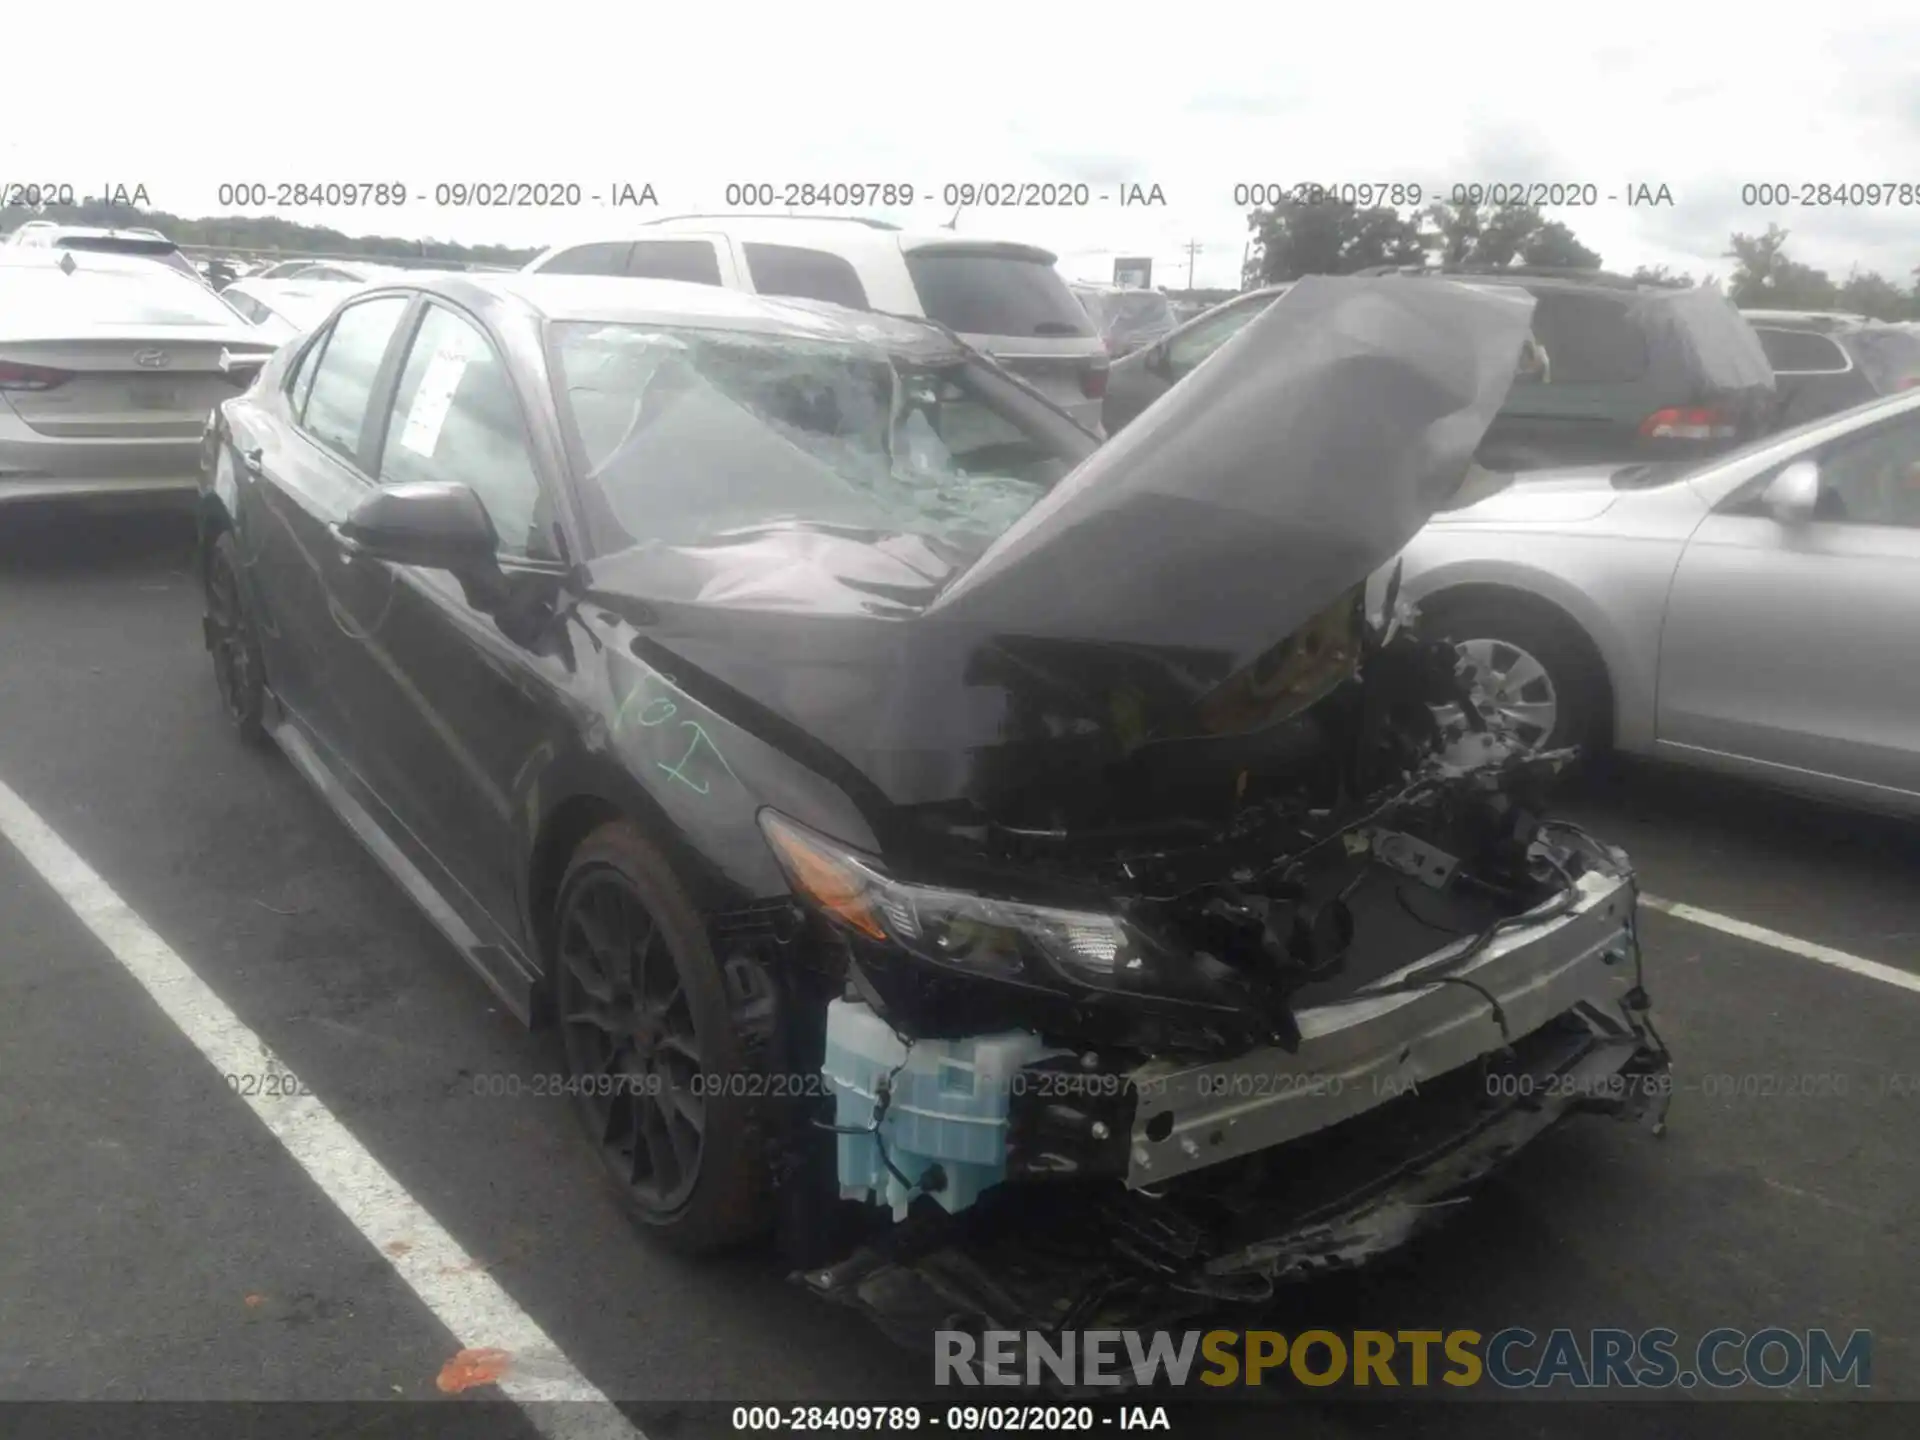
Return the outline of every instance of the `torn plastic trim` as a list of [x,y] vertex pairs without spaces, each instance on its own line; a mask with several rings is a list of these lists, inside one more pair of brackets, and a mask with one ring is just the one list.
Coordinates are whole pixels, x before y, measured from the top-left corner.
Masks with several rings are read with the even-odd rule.
[[[1374,1109],[1400,1093],[1510,1045],[1568,1011],[1587,1006],[1619,1021],[1624,1034],[1640,1030],[1627,1001],[1639,981],[1632,959],[1632,918],[1636,899],[1630,879],[1594,871],[1575,882],[1579,898],[1565,914],[1546,921],[1507,929],[1461,966],[1426,988],[1359,995],[1297,1012],[1301,1041],[1296,1051],[1267,1046],[1227,1060],[1201,1064],[1151,1059],[1130,1073],[1138,1096],[1125,1183],[1136,1189],[1293,1141]],[[1369,989],[1380,991],[1443,960],[1450,946],[1386,976]],[[1506,1023],[1502,1030],[1489,999],[1497,1003]]]
[[[1207,1262],[1204,1273],[1212,1277],[1256,1275],[1282,1283],[1322,1271],[1356,1268],[1402,1247],[1442,1217],[1438,1211],[1469,1201],[1468,1188],[1570,1114],[1585,1110],[1637,1122],[1661,1102],[1658,1085],[1627,1085],[1627,1077],[1652,1077],[1667,1074],[1667,1057],[1631,1037],[1599,1040],[1570,1064],[1560,1068],[1528,1067],[1518,1071],[1515,1101],[1449,1147],[1412,1159],[1404,1171],[1369,1191],[1353,1194],[1327,1214],[1288,1233],[1253,1243]],[[1612,1088],[1618,1088],[1620,1099],[1597,1099]]]
[[[1517,1043],[1509,1072],[1516,1083],[1494,1090],[1469,1069],[1340,1127],[1337,1149],[1294,1148],[1292,1162],[1272,1167],[1258,1192],[1239,1195],[1229,1233],[1223,1233],[1205,1198],[1221,1190],[1205,1178],[1176,1182],[1160,1194],[1086,1186],[1059,1192],[1050,1206],[1046,1189],[1003,1195],[1000,1205],[957,1217],[921,1211],[837,1263],[793,1277],[821,1297],[861,1310],[901,1343],[926,1349],[935,1330],[960,1328],[1047,1332],[1101,1328],[1174,1328],[1229,1303],[1263,1301],[1278,1284],[1369,1264],[1454,1215],[1476,1185],[1561,1121],[1580,1112],[1642,1121],[1670,1089],[1669,1056],[1630,1034],[1601,1034],[1586,1015],[1570,1014]],[[1619,1090],[1619,1101],[1582,1098]]]

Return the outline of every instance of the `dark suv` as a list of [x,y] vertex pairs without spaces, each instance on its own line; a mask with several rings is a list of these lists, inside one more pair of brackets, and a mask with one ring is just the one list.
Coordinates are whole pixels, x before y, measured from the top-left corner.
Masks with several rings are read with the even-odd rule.
[[[1559,465],[1704,457],[1746,442],[1771,428],[1776,400],[1773,371],[1757,337],[1740,312],[1716,290],[1653,287],[1608,273],[1513,267],[1498,271],[1395,269],[1389,266],[1360,273],[1522,286],[1535,298],[1534,341],[1476,459],[1490,469],[1528,469]],[[1188,324],[1197,334],[1213,322],[1245,321],[1272,301],[1241,307],[1252,295],[1229,303]],[[1116,365],[1109,387],[1106,427],[1112,433],[1127,380]],[[1148,352],[1137,362],[1149,371],[1179,343],[1182,331]]]
[[1778,423],[1783,426],[1797,424],[1920,384],[1920,334],[1910,328],[1851,314],[1750,309],[1741,312],[1756,332],[1772,366],[1779,394]]
[[1541,362],[1521,372],[1477,456],[1488,469],[1521,469],[1563,464],[1702,458],[1757,438],[1775,424],[1776,393],[1771,366],[1752,328],[1718,289],[1656,287],[1602,272],[1516,267],[1497,272],[1427,272],[1462,281],[1521,285],[1536,301],[1532,327]]

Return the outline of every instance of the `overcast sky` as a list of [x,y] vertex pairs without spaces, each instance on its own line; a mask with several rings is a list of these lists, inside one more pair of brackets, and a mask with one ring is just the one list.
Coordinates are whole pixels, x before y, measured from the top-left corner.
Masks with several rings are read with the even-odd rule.
[[[624,231],[634,210],[446,210],[431,203],[438,182],[557,179],[603,194],[616,182],[652,183],[664,213],[721,209],[729,181],[901,181],[930,197],[887,218],[921,229],[946,223],[942,186],[977,181],[1087,181],[1096,193],[1127,183],[1162,187],[1166,207],[966,211],[960,232],[1028,240],[1054,248],[1072,277],[1110,278],[1115,255],[1152,255],[1156,283],[1185,285],[1188,241],[1200,242],[1192,276],[1199,286],[1235,285],[1248,233],[1237,182],[1416,181],[1442,199],[1455,182],[1590,182],[1622,201],[1553,212],[1617,271],[1645,263],[1725,276],[1728,234],[1786,225],[1789,254],[1841,276],[1854,264],[1909,282],[1920,259],[1920,209],[1759,208],[1741,204],[1745,182],[1920,182],[1920,5],[1861,0],[1764,16],[1752,6],[1608,4],[1569,24],[1565,14],[1470,8],[1448,26],[1432,4],[1307,9],[1199,3],[1099,7],[985,3],[662,7],[555,0],[491,11],[330,0],[278,12],[92,3],[75,15],[55,6],[14,6],[5,23],[8,124],[0,141],[0,183],[145,184],[155,207],[186,215],[216,215],[221,182],[399,181],[424,197],[399,210],[277,212],[348,231],[528,245]],[[1671,189],[1673,208],[1628,209],[1625,188],[1642,182]]]

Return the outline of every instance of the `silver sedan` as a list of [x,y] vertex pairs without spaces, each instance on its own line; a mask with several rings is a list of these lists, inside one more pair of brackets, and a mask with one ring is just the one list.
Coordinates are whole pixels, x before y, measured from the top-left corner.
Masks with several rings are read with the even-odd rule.
[[1478,678],[1483,699],[1508,713],[1536,743],[1611,748],[1719,769],[1869,807],[1920,813],[1920,394],[1905,392],[1778,434],[1698,468],[1635,466],[1534,473],[1429,523],[1405,551],[1401,594],[1458,646]]
[[204,427],[214,406],[243,392],[275,348],[204,284],[148,259],[95,252],[9,247],[0,250],[0,506],[15,500],[122,497],[195,492]]

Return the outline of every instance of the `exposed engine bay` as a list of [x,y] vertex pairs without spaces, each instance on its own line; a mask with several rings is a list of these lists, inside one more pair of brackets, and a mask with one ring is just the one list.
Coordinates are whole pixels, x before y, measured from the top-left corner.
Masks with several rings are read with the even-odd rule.
[[806,1190],[802,1280],[821,1294],[862,1307],[905,1338],[967,1322],[1007,1329],[1155,1324],[1229,1300],[1261,1299],[1281,1280],[1363,1262],[1398,1246],[1527,1140],[1575,1109],[1663,1117],[1671,1073],[1642,985],[1632,869],[1622,853],[1545,812],[1545,791],[1576,753],[1528,751],[1507,732],[1448,642],[1423,637],[1408,614],[1369,624],[1357,588],[1208,699],[1217,736],[1140,747],[1102,779],[1103,814],[1049,826],[1043,796],[1019,821],[953,827],[975,854],[953,888],[903,881],[772,814],[764,820],[823,954],[824,1034],[808,1039],[834,1100],[794,1119],[786,1185]]

